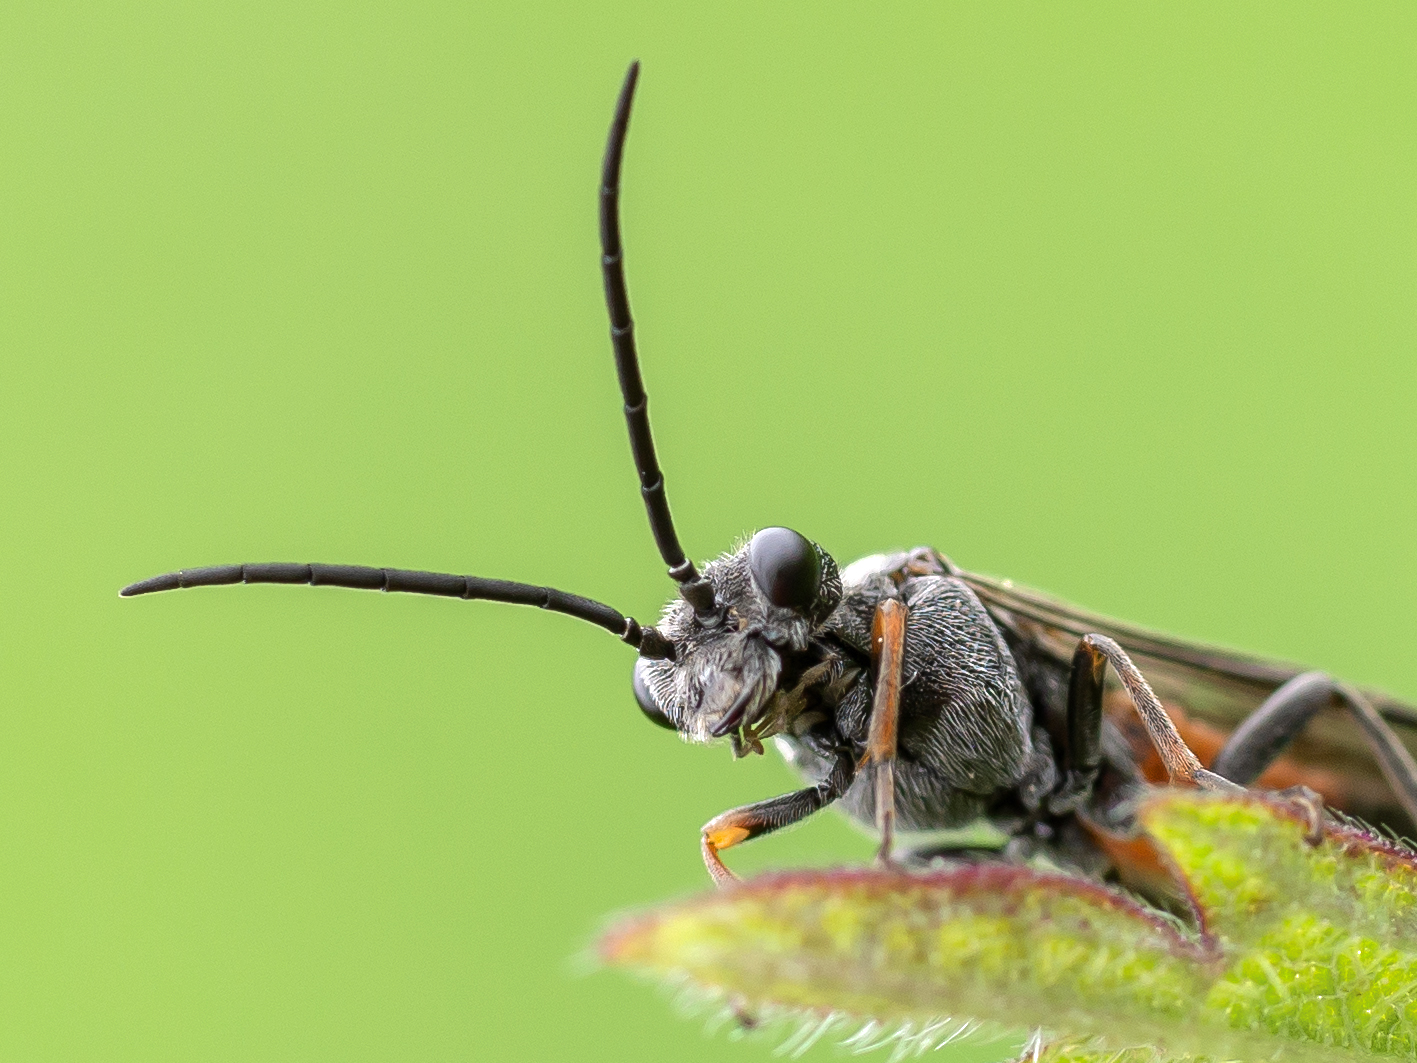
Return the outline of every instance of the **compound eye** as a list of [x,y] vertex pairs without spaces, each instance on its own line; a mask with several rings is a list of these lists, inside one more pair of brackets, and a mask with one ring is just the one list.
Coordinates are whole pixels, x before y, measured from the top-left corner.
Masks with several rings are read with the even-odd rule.
[[811,542],[795,531],[782,527],[768,527],[756,533],[749,544],[748,556],[751,573],[757,586],[773,605],[783,608],[804,609],[812,604],[818,592],[821,575],[821,565],[817,550]]
[[640,709],[651,722],[666,729],[677,730],[673,722],[659,707],[648,685],[644,671],[650,662],[644,658],[638,658],[633,671],[632,684],[633,692]]

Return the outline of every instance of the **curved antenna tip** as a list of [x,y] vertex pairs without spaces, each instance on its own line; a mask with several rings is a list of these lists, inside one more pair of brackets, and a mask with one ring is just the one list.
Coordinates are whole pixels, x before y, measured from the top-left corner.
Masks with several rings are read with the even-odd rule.
[[120,590],[119,596],[126,598],[154,592],[176,589],[180,586],[178,576],[175,572],[152,577],[129,585]]

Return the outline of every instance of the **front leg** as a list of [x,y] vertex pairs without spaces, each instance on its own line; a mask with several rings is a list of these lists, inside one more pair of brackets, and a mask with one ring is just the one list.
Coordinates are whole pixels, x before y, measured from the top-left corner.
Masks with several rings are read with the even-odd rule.
[[725,887],[736,881],[736,877],[723,863],[718,855],[722,850],[804,819],[842,796],[855,778],[856,766],[851,751],[839,752],[831,772],[825,780],[815,786],[724,812],[702,827],[701,851],[706,868],[718,886]]

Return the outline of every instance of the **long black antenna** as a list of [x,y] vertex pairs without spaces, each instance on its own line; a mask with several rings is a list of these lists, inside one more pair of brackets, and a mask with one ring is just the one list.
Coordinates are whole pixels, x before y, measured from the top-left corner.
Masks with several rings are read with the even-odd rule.
[[[267,563],[206,567],[163,574],[127,586],[119,593],[125,597],[192,587],[252,583],[298,584],[421,594],[532,605],[598,624],[638,649],[643,657],[674,659],[675,645],[652,626],[645,626],[603,603],[548,587],[464,575],[346,565]],[[715,624],[723,617],[712,588],[685,556],[674,529],[649,426],[646,394],[639,369],[624,273],[618,214],[619,177],[632,100],[639,70],[638,61],[629,67],[617,104],[604,159],[600,197],[600,221],[604,283],[617,368],[632,449],[653,534],[671,575],[680,585],[680,592],[702,623]]]
[[244,583],[298,584],[409,593],[530,605],[582,619],[603,627],[640,651],[641,656],[673,659],[675,646],[653,627],[642,627],[637,621],[600,602],[552,588],[496,579],[430,572],[345,565],[282,563],[265,563],[196,568],[160,575],[129,585],[119,592],[124,597],[177,589]]
[[711,583],[703,579],[681,548],[670,514],[662,471],[658,464],[647,412],[648,400],[639,366],[624,270],[624,260],[619,221],[619,189],[621,165],[639,69],[638,60],[630,65],[620,92],[605,151],[600,192],[601,261],[612,342],[633,457],[641,485],[641,491],[656,544],[683,598],[691,605],[701,622],[716,623],[720,616]]

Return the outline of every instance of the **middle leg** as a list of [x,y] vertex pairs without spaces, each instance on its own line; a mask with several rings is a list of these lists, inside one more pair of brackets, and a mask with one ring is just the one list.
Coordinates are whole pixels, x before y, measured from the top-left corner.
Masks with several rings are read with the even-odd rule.
[[876,824],[880,839],[877,861],[882,864],[889,864],[893,845],[895,816],[894,805],[895,788],[894,766],[897,750],[898,728],[902,681],[905,627],[908,614],[907,606],[895,599],[887,599],[877,606],[873,619],[872,653],[876,674],[866,753],[861,766],[872,765],[874,769]]
[[1204,767],[1179,734],[1175,726],[1142,674],[1115,640],[1100,634],[1086,634],[1079,643],[1073,658],[1067,708],[1064,781],[1049,803],[1054,813],[1077,812],[1090,795],[1102,764],[1102,702],[1106,669],[1110,663],[1129,696],[1167,770],[1168,778],[1218,792],[1238,792],[1243,788]]

